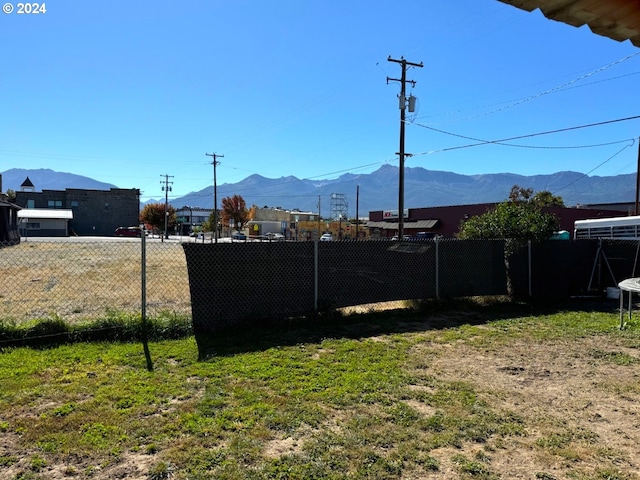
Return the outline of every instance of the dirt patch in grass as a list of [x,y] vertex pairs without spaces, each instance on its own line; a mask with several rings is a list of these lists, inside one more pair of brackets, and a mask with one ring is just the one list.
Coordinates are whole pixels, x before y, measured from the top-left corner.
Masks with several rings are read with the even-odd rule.
[[[493,447],[485,449],[476,445],[469,445],[455,452],[432,452],[436,457],[451,458],[454,454],[462,454],[471,459],[481,450],[486,452],[491,471],[501,478],[546,478],[566,478],[567,471],[582,472],[585,478],[640,478],[640,458],[637,453],[640,442],[640,351],[624,346],[615,338],[597,336],[585,338],[536,343],[515,342],[496,347],[480,348],[461,343],[429,345],[429,373],[442,381],[468,383],[479,394],[479,400],[488,404],[494,409],[512,413],[520,417],[525,428],[525,435],[513,437],[492,452]],[[600,472],[618,470],[617,476],[599,476]]]

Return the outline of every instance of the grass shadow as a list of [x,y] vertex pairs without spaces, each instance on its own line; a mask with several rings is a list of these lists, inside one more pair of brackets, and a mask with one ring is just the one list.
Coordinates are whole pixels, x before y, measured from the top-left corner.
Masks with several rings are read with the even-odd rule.
[[515,302],[502,297],[494,299],[478,298],[422,301],[412,307],[344,315],[337,312],[328,312],[312,318],[278,319],[262,321],[260,326],[245,324],[219,331],[214,334],[199,333],[195,335],[200,361],[215,356],[223,356],[307,343],[314,343],[337,338],[362,339],[374,336],[454,328],[464,325],[479,325],[494,321],[522,317],[553,314],[567,311],[617,313],[619,301],[599,298],[580,298],[549,302]]

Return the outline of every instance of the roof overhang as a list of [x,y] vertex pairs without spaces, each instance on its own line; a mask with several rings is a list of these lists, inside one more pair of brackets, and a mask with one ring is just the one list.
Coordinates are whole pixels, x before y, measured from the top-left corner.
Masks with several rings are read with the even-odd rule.
[[8,207],[15,210],[19,210],[23,207],[21,207],[3,198],[0,198],[0,207],[4,208]]
[[73,220],[73,211],[68,209],[22,209],[17,213],[18,219],[24,218],[29,219],[50,219]]
[[530,12],[539,8],[546,18],[565,23],[577,27],[587,25],[592,32],[619,41],[629,40],[636,46],[640,46],[640,0],[498,0],[502,2]]
[[[437,219],[429,219],[431,220],[405,221],[404,224],[404,229],[427,229],[434,228],[438,224],[439,220]],[[363,225],[367,228],[377,228],[385,230],[398,230],[398,222],[388,222],[382,221],[378,222],[370,221]]]

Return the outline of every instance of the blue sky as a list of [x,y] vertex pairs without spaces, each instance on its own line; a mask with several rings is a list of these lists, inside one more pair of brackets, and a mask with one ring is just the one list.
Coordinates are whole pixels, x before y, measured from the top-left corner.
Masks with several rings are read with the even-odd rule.
[[[494,0],[441,0],[393,2],[372,0],[303,0],[101,1],[47,0],[45,14],[0,14],[0,41],[4,50],[0,67],[0,171],[16,168],[45,168],[87,176],[125,188],[141,188],[144,199],[161,197],[161,175],[172,175],[174,198],[213,184],[213,167],[205,152],[225,155],[217,169],[217,184],[234,183],[254,173],[267,177],[334,178],[344,173],[370,173],[385,164],[397,165],[399,137],[398,82],[386,82],[387,77],[400,78],[400,66],[386,59],[404,57],[425,67],[408,69],[407,78],[417,81],[409,90],[418,98],[416,113],[407,115],[405,151],[415,154],[406,160],[406,166],[468,174],[507,172],[530,175],[569,170],[602,176],[636,172],[640,120],[612,121],[639,115],[640,51],[628,42],[621,43],[545,18],[539,11],[528,13]],[[515,138],[502,144],[482,143]],[[602,122],[598,127],[574,128]],[[537,134],[573,128],[554,134]]]

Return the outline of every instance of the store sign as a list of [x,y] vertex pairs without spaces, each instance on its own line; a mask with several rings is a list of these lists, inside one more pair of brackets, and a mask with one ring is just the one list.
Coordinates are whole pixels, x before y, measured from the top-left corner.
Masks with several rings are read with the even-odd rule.
[[[383,219],[398,219],[399,215],[398,214],[399,210],[395,209],[396,210],[384,210],[383,213]],[[403,209],[403,213],[404,211],[403,218],[408,218],[408,209]]]

